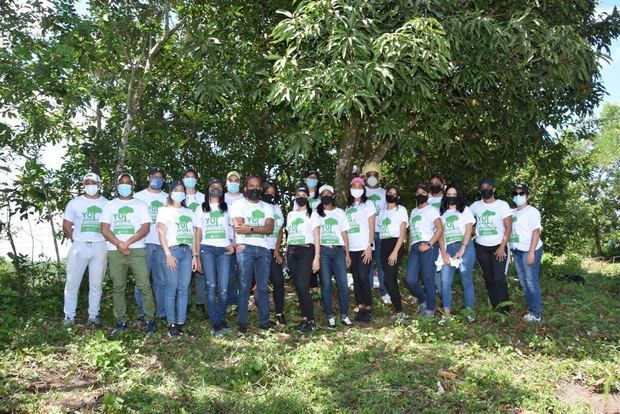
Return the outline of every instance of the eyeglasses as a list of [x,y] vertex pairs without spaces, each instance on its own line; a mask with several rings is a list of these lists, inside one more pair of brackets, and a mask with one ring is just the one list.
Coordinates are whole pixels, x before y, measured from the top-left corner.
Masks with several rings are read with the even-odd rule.
[[522,195],[526,196],[528,194],[524,192],[516,192],[516,191],[511,194],[514,196],[518,196]]

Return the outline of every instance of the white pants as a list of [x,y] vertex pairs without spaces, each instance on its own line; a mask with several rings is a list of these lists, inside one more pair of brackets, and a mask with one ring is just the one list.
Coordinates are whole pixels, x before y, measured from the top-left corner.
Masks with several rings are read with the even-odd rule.
[[89,276],[89,303],[88,310],[89,318],[93,319],[97,317],[99,312],[102,293],[103,278],[106,270],[107,262],[107,246],[105,241],[101,242],[81,242],[75,241],[72,245],[68,253],[66,270],[66,281],[64,295],[64,310],[65,318],[70,319],[74,319],[77,306],[79,289],[86,269],[88,266]]

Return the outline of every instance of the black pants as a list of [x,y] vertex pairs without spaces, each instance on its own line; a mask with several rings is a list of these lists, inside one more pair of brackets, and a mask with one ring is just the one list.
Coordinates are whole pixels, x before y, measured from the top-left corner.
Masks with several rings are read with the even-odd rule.
[[[509,300],[509,294],[506,279],[505,269],[506,267],[506,261],[501,261],[497,260],[495,253],[500,245],[490,246],[485,246],[475,243],[476,257],[482,272],[489,298],[493,309],[497,308],[499,304]],[[506,308],[502,310],[508,310]]]
[[273,297],[275,308],[275,314],[283,314],[284,310],[284,306],[285,286],[282,264],[278,264],[274,256],[274,250],[271,250],[272,257],[270,267],[270,276],[269,278],[272,285],[273,291]]
[[351,271],[353,279],[355,300],[358,305],[372,306],[372,288],[370,285],[370,281],[368,276],[372,262],[364,263],[362,259],[362,255],[365,251],[350,251],[351,265]]
[[310,290],[311,280],[313,276],[312,267],[315,251],[314,245],[302,245],[298,246],[292,245],[288,245],[287,260],[290,272],[295,284],[302,316],[309,321],[314,321],[313,306],[313,302]]
[[388,264],[388,259],[395,247],[398,239],[397,238],[381,239],[381,262],[384,272],[384,283],[390,297],[396,313],[402,312],[402,306],[401,297],[398,284],[398,270],[401,262],[402,254],[402,248],[398,251],[397,263],[393,266]]

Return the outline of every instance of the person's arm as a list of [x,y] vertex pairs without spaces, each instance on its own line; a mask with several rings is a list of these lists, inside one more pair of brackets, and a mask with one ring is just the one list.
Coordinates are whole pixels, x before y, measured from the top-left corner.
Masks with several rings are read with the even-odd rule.
[[438,242],[443,235],[443,225],[440,218],[436,218],[434,221],[435,231],[432,238],[426,243],[420,244],[419,249],[420,252],[424,252],[428,250]]
[[167,228],[165,224],[161,222],[157,223],[158,234],[161,246],[166,258],[166,263],[169,269],[176,270],[177,265],[177,261],[170,251],[167,240],[166,235]]
[[64,234],[66,238],[72,241],[73,239],[73,222],[70,221],[66,219],[63,219],[62,228]]
[[372,214],[368,219],[369,227],[369,243],[366,249],[362,254],[362,259],[363,263],[370,263],[372,260],[372,250],[373,252],[372,246],[374,245],[375,231],[376,218],[376,214]]
[[349,252],[349,248],[348,231],[342,231],[341,234],[343,239],[345,252],[345,264],[347,268],[350,267],[351,263],[350,253]]
[[113,233],[110,228],[110,223],[101,222],[101,230],[102,234],[107,241],[116,247],[118,251],[124,254],[128,254],[127,248],[122,248],[122,243]]
[[392,252],[388,258],[388,265],[393,266],[397,264],[398,258],[398,253],[400,249],[403,245],[405,240],[406,230],[407,223],[401,222],[398,240]]
[[320,265],[320,226],[315,226],[312,232],[315,252],[314,257],[312,264],[312,269],[313,273],[315,273],[319,271]]
[[512,216],[510,215],[503,219],[503,223],[505,228],[505,232],[503,236],[502,240],[498,248],[495,253],[495,255],[498,261],[504,261],[506,258],[506,247],[509,239],[512,232]]
[[444,264],[449,266],[450,261],[450,257],[448,253],[447,254],[445,239],[441,237],[438,242],[440,254]]
[[138,231],[131,237],[126,241],[121,243],[125,243],[128,247],[132,244],[142,239],[147,236],[150,230],[150,222],[146,222],[148,223],[143,223]]
[[535,257],[536,247],[540,239],[541,229],[539,228],[535,228],[537,229],[533,230],[532,235],[531,242],[528,255],[527,264],[530,266],[534,265],[535,261]]
[[280,264],[283,262],[283,258],[281,254],[281,250],[283,241],[283,236],[284,234],[283,227],[281,227],[278,233],[276,244],[274,251],[274,256],[276,260],[277,263]]
[[274,218],[266,218],[263,226],[249,226],[244,223],[244,219],[240,217],[234,217],[233,221],[235,225],[235,231],[239,234],[250,234],[252,233],[268,235],[273,232],[274,224]]
[[196,272],[202,273],[202,268],[200,256],[200,246],[202,238],[202,228],[200,227],[195,227],[195,236],[193,246],[193,256],[195,260],[196,258],[196,269],[192,271],[198,271]]
[[470,242],[473,234],[473,224],[468,222],[465,226],[464,236],[461,247],[457,253],[455,254],[455,258],[459,258],[463,256],[465,251],[465,250]]

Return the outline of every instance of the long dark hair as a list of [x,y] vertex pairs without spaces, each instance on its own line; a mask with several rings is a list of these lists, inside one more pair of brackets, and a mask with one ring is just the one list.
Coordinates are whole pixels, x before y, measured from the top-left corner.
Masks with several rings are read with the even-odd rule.
[[[349,191],[347,201],[347,208],[352,207],[354,203],[355,198],[351,195],[350,191],[351,187],[349,187]],[[361,203],[366,203],[367,201],[366,188],[365,184],[363,187],[363,193],[361,197]]]
[[[320,217],[325,217],[325,207],[322,202],[316,207],[316,210]],[[335,197],[331,204],[334,207],[336,207],[335,201]],[[317,187],[316,193],[318,193],[318,189]]]
[[[179,186],[183,187],[183,190],[186,194],[186,188],[182,180],[177,180],[172,183],[170,187],[170,191],[168,194],[167,200],[167,204],[168,206],[173,205],[173,201],[171,197],[172,192]],[[187,208],[186,202],[184,199],[181,203],[182,206]]]
[[[399,186],[393,184],[386,187],[386,195],[387,197],[387,192],[391,189],[395,189],[397,193],[398,197],[398,199],[395,203],[397,207],[400,205],[401,190]],[[386,202],[387,204],[387,199]]]
[[457,193],[456,209],[461,213],[464,211],[465,205],[465,199],[461,190],[457,183],[451,182],[446,187],[443,193],[443,196],[440,207],[440,214],[444,214],[449,208],[447,197],[446,195],[448,190],[451,188],[455,189]]
[[266,180],[261,183],[261,194],[263,194],[264,195],[269,187],[273,187],[275,192],[274,196],[274,200],[276,204],[280,202],[280,193],[279,188],[276,182],[270,180]]
[[[211,211],[210,199],[209,190],[210,185],[207,184],[204,189],[205,199],[202,205],[202,210],[207,213]],[[225,194],[223,190],[223,186],[220,182],[220,186],[222,186],[222,195],[218,199],[218,207],[219,211],[223,212],[227,212],[228,207],[225,201]]]
[[[309,198],[309,191],[307,187],[306,186],[302,186],[298,188],[297,188],[295,192],[295,196],[297,192],[304,192]],[[309,204],[308,202],[306,205],[306,215],[309,217],[311,217],[312,213],[312,209]]]

